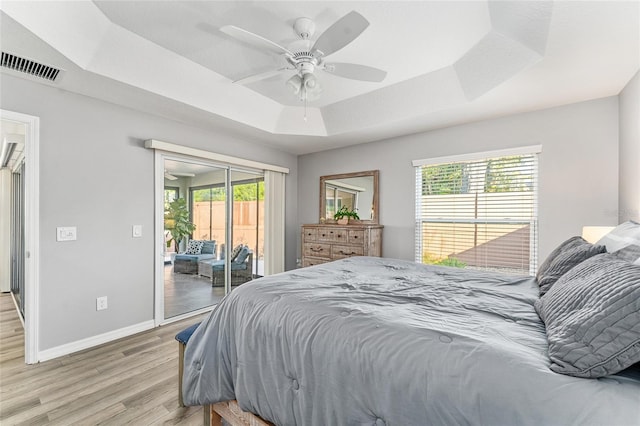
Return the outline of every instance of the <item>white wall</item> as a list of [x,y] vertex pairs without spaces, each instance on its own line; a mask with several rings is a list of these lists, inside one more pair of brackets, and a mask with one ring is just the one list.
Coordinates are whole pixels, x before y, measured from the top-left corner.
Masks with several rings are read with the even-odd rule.
[[619,123],[620,129],[619,176],[619,223],[629,220],[640,221],[640,71],[638,71],[619,95],[619,104],[620,114]]
[[543,260],[555,246],[568,237],[580,234],[582,225],[613,225],[617,223],[618,194],[618,100],[616,96],[571,105],[468,124],[361,145],[301,156],[298,160],[298,203],[300,224],[318,222],[318,180],[321,175],[380,169],[380,222],[385,226],[383,234],[383,256],[414,260],[415,178],[411,160],[540,144],[544,147],[540,158],[539,235],[539,254]]
[[[2,74],[1,105],[3,109],[20,112],[40,117],[40,322],[39,347],[41,351],[152,320],[154,300],[154,152],[143,147],[143,140],[152,138],[286,167],[292,170],[286,181],[287,189],[286,215],[289,220],[286,235],[288,267],[295,267],[297,170],[296,157],[218,132],[188,126],[168,119],[150,115],[29,81]],[[72,242],[55,242],[55,226],[76,226],[78,239]],[[97,296],[108,296],[109,309],[97,313],[95,306]],[[131,238],[132,224],[142,224],[143,238]]]

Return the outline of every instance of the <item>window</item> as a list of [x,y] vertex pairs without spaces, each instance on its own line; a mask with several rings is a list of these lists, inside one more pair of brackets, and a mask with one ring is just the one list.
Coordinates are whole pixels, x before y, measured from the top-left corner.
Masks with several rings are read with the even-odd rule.
[[493,270],[509,273],[534,275],[537,263],[537,153],[541,150],[531,147],[512,152],[504,151],[466,156],[414,161],[416,176],[416,261],[422,263]]
[[175,187],[165,186],[164,189],[164,207],[166,211],[168,207],[171,202],[179,198],[179,187]]

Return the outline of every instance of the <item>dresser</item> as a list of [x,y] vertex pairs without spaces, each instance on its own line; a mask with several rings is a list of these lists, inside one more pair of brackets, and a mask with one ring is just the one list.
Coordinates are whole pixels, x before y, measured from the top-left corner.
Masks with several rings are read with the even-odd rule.
[[382,253],[382,225],[366,224],[343,225],[327,224],[309,224],[302,226],[302,267],[310,266],[324,263],[343,258],[354,256],[373,256],[380,257]]

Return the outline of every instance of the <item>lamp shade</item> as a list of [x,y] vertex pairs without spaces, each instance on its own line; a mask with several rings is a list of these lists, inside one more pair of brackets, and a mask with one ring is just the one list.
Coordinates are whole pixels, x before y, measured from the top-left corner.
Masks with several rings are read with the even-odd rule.
[[584,226],[582,230],[582,238],[591,243],[595,243],[602,238],[602,237],[615,228],[616,227],[610,226]]

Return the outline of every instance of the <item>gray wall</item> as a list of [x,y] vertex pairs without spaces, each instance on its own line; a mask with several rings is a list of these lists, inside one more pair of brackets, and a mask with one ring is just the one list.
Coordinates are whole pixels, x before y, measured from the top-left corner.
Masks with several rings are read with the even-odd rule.
[[619,180],[619,219],[621,223],[630,219],[640,221],[640,71],[638,71],[623,90],[619,96],[620,120],[620,146],[619,159],[620,163]]
[[[150,115],[3,74],[2,79],[1,108],[40,117],[40,300],[39,349],[44,350],[153,319],[154,293],[154,152],[143,147],[143,140],[151,138],[291,168],[286,181],[287,195],[286,213],[288,221],[286,237],[288,268],[295,267],[297,187],[297,157],[223,134],[188,126],[168,119]],[[55,242],[56,226],[77,226],[78,240],[71,242]],[[109,309],[97,313],[95,306],[97,296],[108,296]],[[132,224],[142,224],[143,238],[131,239]]]
[[298,218],[301,223],[316,223],[318,215],[318,180],[321,175],[376,169],[380,169],[380,223],[385,226],[383,234],[383,256],[414,260],[415,178],[411,160],[539,144],[543,146],[539,169],[540,180],[539,191],[540,255],[543,260],[554,247],[568,237],[581,234],[582,225],[613,225],[617,223],[618,194],[618,97],[611,97],[571,105],[468,124],[361,145],[301,156],[298,160]]

